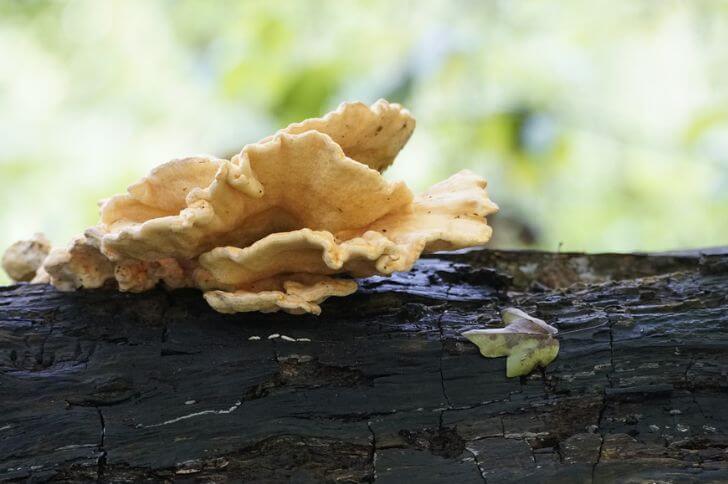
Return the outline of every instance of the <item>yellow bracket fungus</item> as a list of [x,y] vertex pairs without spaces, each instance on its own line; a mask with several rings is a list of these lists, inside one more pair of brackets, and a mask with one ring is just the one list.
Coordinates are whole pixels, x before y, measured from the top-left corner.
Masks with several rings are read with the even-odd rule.
[[487,196],[485,180],[469,171],[460,172],[416,197],[403,182],[389,182],[381,175],[410,138],[416,120],[402,106],[381,100],[369,107],[361,103],[345,103],[329,115],[290,125],[258,143],[246,145],[239,154],[228,160],[204,156],[176,159],[158,166],[125,193],[102,201],[100,223],[88,229],[66,249],[54,249],[38,271],[60,291],[114,284],[122,291],[140,292],[162,283],[168,288],[193,287],[201,288],[208,303],[219,312],[272,311],[320,314],[320,303],[330,296],[346,296],[358,288],[353,278],[410,270],[422,253],[485,244],[492,234],[485,217],[498,209]]

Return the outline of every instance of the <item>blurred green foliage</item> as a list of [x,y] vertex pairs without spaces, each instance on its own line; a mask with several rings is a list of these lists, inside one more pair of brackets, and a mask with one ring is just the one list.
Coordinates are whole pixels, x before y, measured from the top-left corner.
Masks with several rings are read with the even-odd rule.
[[53,1],[0,1],[0,251],[15,240],[43,230],[58,245],[97,221],[96,200],[121,191],[155,165],[174,157],[203,152],[226,157],[287,123],[322,114],[348,99],[372,102],[381,96],[404,104],[416,115],[419,128],[387,177],[404,179],[417,191],[465,167],[488,177],[492,198],[500,204],[492,246],[597,251],[655,250],[728,244],[728,22],[728,4],[722,2],[500,1],[299,1],[107,0]]

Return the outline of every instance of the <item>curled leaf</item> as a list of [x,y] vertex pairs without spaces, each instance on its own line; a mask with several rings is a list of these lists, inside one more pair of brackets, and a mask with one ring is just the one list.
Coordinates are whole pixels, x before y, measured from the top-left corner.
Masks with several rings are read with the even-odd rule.
[[549,325],[542,320],[529,315],[523,311],[515,308],[505,308],[501,314],[504,328],[468,330],[462,334],[478,347],[482,355],[486,357],[494,357],[507,356],[506,368],[508,377],[527,375],[537,366],[545,367],[557,357],[559,349],[559,342],[556,337],[558,330],[554,327]]

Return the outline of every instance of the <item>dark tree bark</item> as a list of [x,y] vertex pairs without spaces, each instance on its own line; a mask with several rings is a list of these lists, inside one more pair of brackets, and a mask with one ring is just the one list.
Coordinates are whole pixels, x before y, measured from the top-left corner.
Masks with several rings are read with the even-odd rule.
[[[356,296],[326,301],[321,317],[254,314],[222,315],[210,310],[196,291],[155,291],[134,295],[99,290],[63,294],[41,284],[0,288],[0,479],[67,481],[211,480],[266,481],[504,482],[528,479],[533,482],[727,481],[728,472],[728,255],[594,255],[483,251],[428,256],[410,273],[364,281]],[[504,359],[485,359],[460,333],[496,320],[500,309],[513,305],[546,320],[561,330],[561,354],[548,368],[523,378],[507,379]]]

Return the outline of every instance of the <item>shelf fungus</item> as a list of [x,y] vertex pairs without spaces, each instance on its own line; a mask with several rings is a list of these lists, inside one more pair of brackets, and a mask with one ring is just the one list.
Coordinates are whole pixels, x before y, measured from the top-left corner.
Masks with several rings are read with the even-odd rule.
[[51,248],[50,243],[42,233],[36,233],[31,239],[18,241],[12,244],[5,252],[2,259],[2,266],[5,271],[14,281],[21,282],[27,282],[33,280],[36,276]]
[[478,347],[482,355],[490,358],[507,356],[506,365],[506,373],[508,377],[523,376],[532,372],[537,366],[545,367],[557,357],[559,350],[559,342],[556,337],[558,330],[542,320],[529,315],[523,311],[515,308],[507,308],[502,311],[502,320],[505,326],[501,328],[468,330],[462,334]]
[[[361,103],[346,103],[324,117],[293,124],[258,142],[246,146],[230,160],[201,156],[178,159],[160,165],[124,193],[102,201],[100,223],[73,240],[67,248],[52,250],[38,271],[36,281],[47,281],[62,291],[114,285],[121,291],[140,292],[162,284],[167,288],[197,287],[215,310],[226,313],[252,311],[320,314],[320,303],[331,296],[346,296],[356,291],[355,278],[410,270],[423,252],[460,248],[487,243],[492,232],[485,218],[499,208],[487,197],[485,179],[463,170],[416,197],[403,182],[390,182],[380,174],[392,163],[415,129],[415,120],[405,108],[381,100],[369,107]],[[19,256],[9,252],[7,256],[11,261]]]

